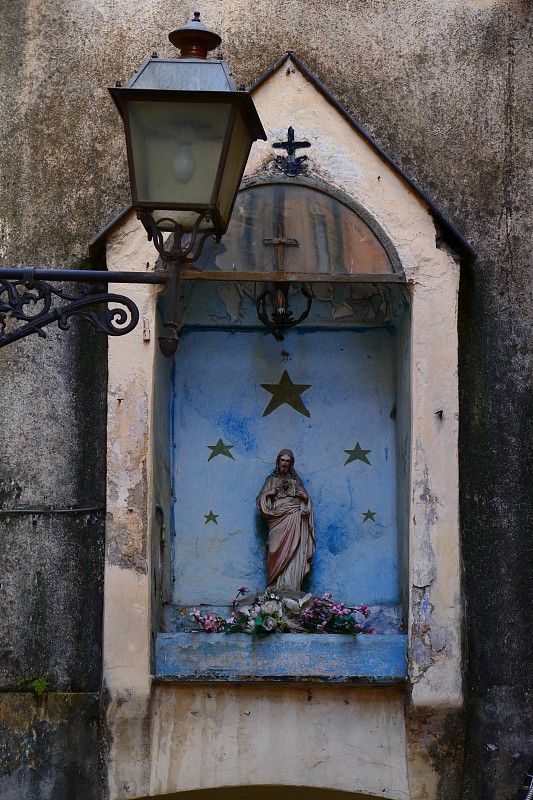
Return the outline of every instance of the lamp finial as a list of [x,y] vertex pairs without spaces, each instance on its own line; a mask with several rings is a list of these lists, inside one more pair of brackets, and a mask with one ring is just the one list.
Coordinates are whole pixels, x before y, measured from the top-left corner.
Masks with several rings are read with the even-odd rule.
[[195,11],[192,20],[183,26],[172,31],[169,35],[169,39],[173,45],[180,49],[180,58],[193,58],[206,59],[208,51],[215,49],[221,42],[221,37],[213,31],[206,27],[200,20],[200,11]]

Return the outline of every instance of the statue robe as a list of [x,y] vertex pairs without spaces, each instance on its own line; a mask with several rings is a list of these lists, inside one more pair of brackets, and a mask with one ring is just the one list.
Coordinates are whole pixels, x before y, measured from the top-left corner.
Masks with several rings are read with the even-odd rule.
[[[315,548],[312,505],[310,498],[305,502],[294,495],[297,490],[304,489],[300,479],[288,478],[289,488],[286,494],[281,488],[282,478],[273,476],[268,476],[257,498],[257,506],[262,516],[267,520],[269,528],[267,568],[267,586],[274,589],[292,591],[300,591],[303,579],[310,570],[312,558]],[[265,497],[266,492],[279,487],[281,490],[275,498]]]

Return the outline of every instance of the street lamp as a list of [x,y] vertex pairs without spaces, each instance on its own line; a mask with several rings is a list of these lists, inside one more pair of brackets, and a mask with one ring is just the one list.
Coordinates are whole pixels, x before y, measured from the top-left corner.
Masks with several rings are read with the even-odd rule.
[[[252,100],[247,92],[237,90],[224,60],[207,59],[207,53],[220,45],[221,38],[201,22],[199,12],[195,12],[193,21],[169,33],[169,39],[182,52],[178,59],[147,58],[125,87],[114,87],[109,89],[124,122],[133,206],[162,258],[169,266],[167,301],[160,345],[166,355],[174,354],[178,344],[176,315],[178,290],[181,266],[196,261],[207,235],[214,235],[218,240],[226,231],[249,153],[253,142],[266,137]],[[166,247],[165,234],[173,234],[171,247]]]
[[[55,321],[62,330],[67,330],[71,316],[80,316],[108,335],[119,336],[132,331],[139,319],[138,309],[130,298],[106,292],[107,282],[166,284],[167,296],[160,347],[165,356],[173,355],[178,345],[177,304],[181,268],[199,258],[206,237],[213,235],[218,240],[226,231],[252,143],[266,135],[248,92],[237,90],[225,61],[207,58],[207,52],[220,45],[220,37],[201,23],[199,12],[195,12],[193,21],[169,33],[169,40],[182,51],[179,58],[147,58],[125,87],[116,86],[109,89],[124,121],[133,206],[168,269],[156,273],[0,268],[0,348],[32,334],[46,337],[45,327]],[[63,281],[76,281],[76,292],[67,292],[50,284]],[[109,302],[126,308],[107,308]]]
[[[147,58],[124,88],[114,87],[109,90],[124,121],[133,206],[151,234],[173,232],[178,224],[184,233],[195,229],[221,235],[226,231],[235,199],[252,143],[266,136],[250,96],[247,92],[237,90],[225,61],[207,58],[207,53],[221,43],[220,37],[201,23],[199,12],[195,12],[193,21],[169,34],[170,41],[182,51],[178,59]],[[161,254],[165,259],[169,254],[162,248]]]

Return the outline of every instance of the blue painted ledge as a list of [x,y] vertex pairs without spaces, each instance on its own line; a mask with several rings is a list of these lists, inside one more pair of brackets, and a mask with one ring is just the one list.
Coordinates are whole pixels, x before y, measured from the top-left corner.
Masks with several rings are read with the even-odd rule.
[[255,681],[365,683],[403,683],[407,675],[407,637],[403,635],[363,635],[355,636],[329,634],[317,635],[293,634],[274,634],[261,638],[240,634],[177,633],[173,634],[158,634],[156,650],[156,680],[178,682]]

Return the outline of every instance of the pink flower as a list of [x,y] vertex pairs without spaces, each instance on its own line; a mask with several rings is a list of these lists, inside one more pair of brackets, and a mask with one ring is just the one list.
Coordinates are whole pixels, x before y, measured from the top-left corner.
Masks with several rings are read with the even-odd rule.
[[243,586],[238,589],[238,594],[244,594],[249,591],[248,587],[247,586]]

